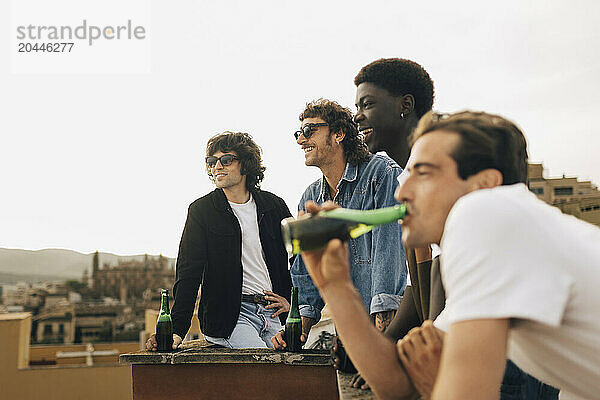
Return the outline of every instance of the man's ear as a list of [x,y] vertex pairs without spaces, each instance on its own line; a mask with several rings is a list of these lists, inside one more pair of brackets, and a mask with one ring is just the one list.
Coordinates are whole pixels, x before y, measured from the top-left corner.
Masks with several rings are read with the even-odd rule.
[[345,135],[345,133],[341,130],[339,131],[334,133],[333,136],[335,141],[339,144],[344,139]]
[[467,179],[469,182],[473,190],[484,189],[488,189],[496,187],[502,185],[503,179],[501,172],[499,170],[491,168],[483,170],[472,176]]
[[410,113],[414,110],[415,102],[414,96],[411,94],[407,94],[397,98],[397,105],[404,116],[405,116]]

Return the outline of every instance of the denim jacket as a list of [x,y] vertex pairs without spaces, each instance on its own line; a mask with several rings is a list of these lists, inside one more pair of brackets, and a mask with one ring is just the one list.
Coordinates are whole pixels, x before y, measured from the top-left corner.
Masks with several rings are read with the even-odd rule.
[[[401,227],[397,222],[376,227],[370,232],[349,241],[350,274],[354,285],[361,296],[364,304],[370,314],[397,309],[406,285],[407,270],[404,250],[401,239]],[[342,177],[337,187],[338,191],[333,201],[345,208],[367,210],[395,205],[394,192],[398,182],[396,178],[402,170],[397,163],[386,155],[370,155],[370,159],[358,165],[347,164]],[[291,269],[292,283],[299,288],[300,315],[319,320],[324,303],[318,291],[308,273],[301,257],[296,257]],[[305,201],[311,200],[319,204],[331,199],[329,188],[324,176],[310,185],[305,191],[297,209],[304,210]]]

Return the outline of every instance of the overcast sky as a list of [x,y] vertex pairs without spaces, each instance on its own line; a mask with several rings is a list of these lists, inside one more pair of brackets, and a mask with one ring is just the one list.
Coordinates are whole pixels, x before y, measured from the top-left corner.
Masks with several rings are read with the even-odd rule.
[[304,187],[320,176],[318,169],[303,166],[303,155],[291,135],[299,126],[298,115],[306,102],[319,97],[329,98],[354,109],[354,77],[363,65],[382,57],[405,57],[422,64],[434,80],[436,95],[433,109],[448,112],[469,108],[502,114],[521,125],[528,139],[531,160],[543,162],[549,176],[574,176],[600,184],[600,130],[598,126],[600,67],[600,3],[596,1],[507,1],[490,3],[482,1],[422,2],[391,1],[351,2],[247,2],[151,1],[152,22],[148,29],[152,52],[152,72],[148,74],[113,75],[17,75],[9,73],[7,1],[0,4],[0,139],[0,247],[33,249],[66,248],[84,252],[99,250],[125,255],[143,253],[175,256],[189,203],[213,189],[204,170],[203,159],[207,138],[225,130],[248,131],[262,148],[267,172],[262,187],[283,197],[294,214]]

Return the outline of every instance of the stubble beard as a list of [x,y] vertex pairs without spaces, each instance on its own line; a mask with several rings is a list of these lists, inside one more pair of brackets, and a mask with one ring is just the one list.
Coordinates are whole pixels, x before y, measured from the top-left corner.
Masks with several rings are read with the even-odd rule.
[[[331,133],[327,138],[325,142],[324,150],[315,155],[314,157],[305,159],[305,166],[315,166],[321,168],[327,164],[327,160],[329,159],[327,155],[332,153],[332,137]],[[316,146],[311,152],[319,151]]]

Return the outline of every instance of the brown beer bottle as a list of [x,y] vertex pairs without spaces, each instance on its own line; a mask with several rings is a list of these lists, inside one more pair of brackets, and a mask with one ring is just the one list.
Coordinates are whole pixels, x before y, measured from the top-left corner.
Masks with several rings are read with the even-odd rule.
[[156,331],[157,349],[158,352],[169,352],[173,351],[173,325],[169,307],[169,297],[167,289],[161,289],[161,309],[157,321]]

